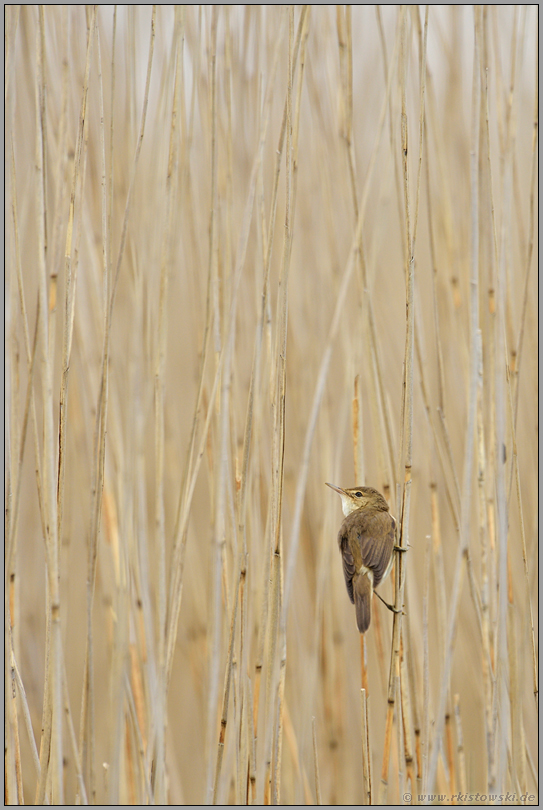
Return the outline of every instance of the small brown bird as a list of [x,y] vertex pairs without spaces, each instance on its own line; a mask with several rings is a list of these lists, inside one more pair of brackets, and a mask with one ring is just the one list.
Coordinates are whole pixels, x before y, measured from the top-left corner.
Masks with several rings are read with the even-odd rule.
[[[395,519],[389,512],[389,507],[384,497],[372,487],[357,487],[349,489],[343,489],[328,483],[326,484],[341,496],[343,513],[345,517],[338,534],[338,543],[342,558],[344,575],[347,589],[351,602],[355,604],[357,625],[360,633],[364,634],[368,630],[371,620],[371,607],[373,591],[388,575],[392,566],[395,543]],[[385,602],[389,609],[394,610],[392,606]]]

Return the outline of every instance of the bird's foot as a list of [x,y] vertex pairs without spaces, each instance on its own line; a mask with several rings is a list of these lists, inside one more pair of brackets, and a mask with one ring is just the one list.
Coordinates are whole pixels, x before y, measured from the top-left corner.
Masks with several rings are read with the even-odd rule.
[[383,603],[391,612],[399,614],[406,615],[404,611],[401,609],[397,608],[393,605],[390,604],[383,599],[378,592],[374,590],[375,595],[380,599]]

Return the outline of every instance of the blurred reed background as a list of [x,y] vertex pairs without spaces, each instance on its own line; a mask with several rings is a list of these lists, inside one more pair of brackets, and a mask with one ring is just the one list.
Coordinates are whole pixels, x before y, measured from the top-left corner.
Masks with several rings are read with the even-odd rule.
[[[514,794],[516,803],[537,803],[537,539],[538,535],[537,6],[5,6],[6,463],[5,683],[6,803],[347,804],[421,802],[425,793],[452,804],[456,793]],[[405,610],[394,615],[375,599],[372,626],[361,640],[343,579],[336,539],[342,516],[340,502],[324,483],[372,485],[386,494],[408,549],[380,592]]]

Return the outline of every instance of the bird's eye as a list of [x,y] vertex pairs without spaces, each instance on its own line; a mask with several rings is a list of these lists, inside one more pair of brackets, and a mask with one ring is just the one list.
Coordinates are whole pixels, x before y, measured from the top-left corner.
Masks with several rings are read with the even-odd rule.
[[362,496],[362,492],[358,491],[355,494],[356,497],[361,498]]

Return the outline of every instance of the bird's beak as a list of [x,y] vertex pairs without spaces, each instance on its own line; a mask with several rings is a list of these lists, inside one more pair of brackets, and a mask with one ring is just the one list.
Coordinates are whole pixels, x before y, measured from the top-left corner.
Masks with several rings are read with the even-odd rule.
[[345,495],[345,491],[342,489],[330,483],[326,482],[325,482],[327,486],[328,486],[339,494],[341,495]]

